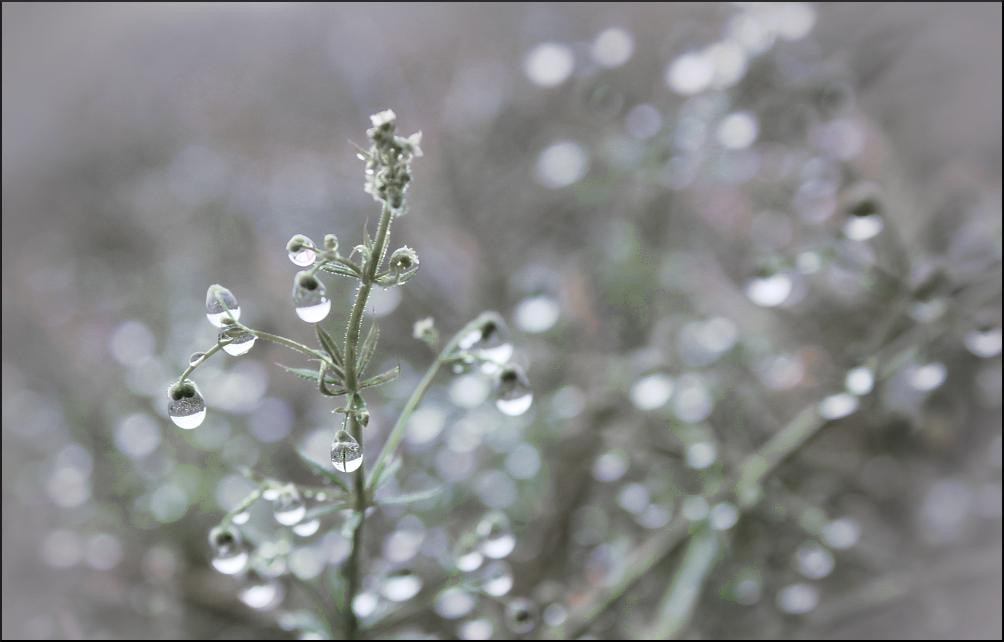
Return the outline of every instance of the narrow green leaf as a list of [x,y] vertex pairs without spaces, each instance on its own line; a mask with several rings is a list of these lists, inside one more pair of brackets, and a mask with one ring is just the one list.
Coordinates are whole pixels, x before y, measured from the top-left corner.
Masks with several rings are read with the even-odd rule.
[[[334,364],[340,368],[344,367],[344,360],[340,350],[336,341],[334,341],[327,331],[322,328],[320,324],[315,324],[315,326],[319,341],[323,349],[332,357]],[[344,373],[339,373],[339,376],[344,377]]]
[[379,336],[379,331],[377,319],[374,315],[372,324],[360,353],[357,370],[357,374],[360,375],[364,372],[375,350]]
[[373,493],[393,478],[402,465],[402,461],[400,457],[397,457],[390,461],[384,469],[380,473],[380,477],[372,484],[372,478],[367,482],[367,486]]
[[353,278],[359,278],[360,274],[357,268],[355,269],[346,265],[345,266],[340,260],[339,263],[327,263],[322,266],[321,269],[332,274]]
[[314,460],[297,448],[297,453],[302,460],[314,471],[337,485],[346,492],[350,492],[347,482],[330,467]]
[[[319,377],[318,371],[299,368],[292,368],[276,362],[276,365],[297,376],[313,381],[318,381]],[[341,382],[329,376],[324,376],[324,383],[328,385],[341,385]],[[331,396],[338,396],[346,394],[345,389],[338,389],[330,392]]]
[[443,485],[426,490],[384,499],[376,500],[377,505],[400,505],[421,502],[432,498],[444,491],[447,485]]
[[360,384],[360,390],[370,387],[376,386],[394,380],[400,373],[401,369],[399,364],[392,369],[371,378]]
[[362,515],[357,511],[350,515],[343,524],[341,531],[343,537],[350,540],[353,538],[355,531],[361,521]]
[[346,495],[344,500],[337,501],[333,503],[321,505],[311,509],[306,513],[302,519],[302,521],[307,521],[348,508],[348,495]]

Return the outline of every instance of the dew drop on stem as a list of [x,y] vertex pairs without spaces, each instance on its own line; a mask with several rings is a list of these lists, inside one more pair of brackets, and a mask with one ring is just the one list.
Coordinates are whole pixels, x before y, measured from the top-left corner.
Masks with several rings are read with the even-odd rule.
[[205,357],[205,353],[199,352],[195,352],[190,356],[189,361],[189,365],[192,366],[194,365],[204,357]]
[[241,311],[236,299],[228,289],[218,284],[214,284],[208,288],[206,301],[207,317],[212,324],[218,327],[222,327],[225,319],[239,320]]
[[304,321],[310,323],[317,323],[327,317],[331,307],[331,302],[322,283],[314,276],[305,271],[301,271],[295,276],[292,296],[294,307],[298,316]]
[[223,346],[223,351],[232,356],[240,356],[248,352],[253,346],[257,338],[254,334],[244,327],[232,323],[230,319],[225,319],[222,327],[218,336],[218,342],[230,341]]
[[297,491],[292,488],[288,488],[281,491],[279,495],[273,502],[273,514],[276,520],[281,524],[288,526],[292,526],[297,524],[302,520],[306,513],[306,506],[304,501]]
[[539,611],[535,603],[525,598],[517,598],[510,601],[506,607],[505,618],[506,626],[513,632],[517,634],[524,634],[530,632],[537,624]]
[[181,428],[188,430],[196,428],[204,421],[206,414],[206,404],[195,383],[190,380],[186,380],[172,386],[169,391],[168,413],[174,423]]
[[481,540],[480,550],[487,558],[500,559],[505,557],[511,553],[515,547],[516,540],[512,532],[510,520],[502,511],[492,511],[485,515],[479,523],[476,531]]
[[502,413],[512,416],[519,416],[526,412],[532,404],[533,396],[528,380],[521,368],[517,366],[508,366],[500,372],[496,381],[497,391],[496,405]]
[[342,472],[351,473],[355,471],[362,465],[363,459],[363,455],[362,448],[356,440],[345,430],[339,430],[336,434],[331,447],[331,457],[332,463],[336,469]]
[[412,569],[406,568],[394,570],[386,576],[380,589],[381,594],[387,599],[394,602],[401,602],[406,601],[417,595],[423,586],[423,582],[420,576],[415,573]]
[[209,541],[212,553],[212,565],[218,571],[225,574],[232,575],[239,573],[244,570],[248,561],[249,555],[239,532],[235,527],[225,528],[218,525],[209,531]]
[[508,330],[501,316],[493,312],[489,312],[482,315],[474,329],[459,340],[458,347],[481,361],[486,365],[497,369],[498,365],[507,362],[512,355],[514,348],[509,336]]
[[458,541],[454,549],[455,564],[460,571],[469,572],[476,570],[481,567],[484,560],[484,555],[481,550],[482,539],[474,533],[468,532],[463,535]]

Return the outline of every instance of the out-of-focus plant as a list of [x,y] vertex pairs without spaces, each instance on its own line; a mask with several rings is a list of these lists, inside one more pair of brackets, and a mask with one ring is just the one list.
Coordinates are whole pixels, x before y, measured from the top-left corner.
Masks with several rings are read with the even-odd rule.
[[[318,348],[240,324],[241,309],[234,295],[220,284],[209,286],[206,299],[207,319],[220,329],[216,345],[191,356],[189,366],[169,389],[168,414],[178,427],[191,431],[206,419],[206,402],[190,375],[218,351],[237,357],[248,352],[259,338],[296,351],[318,365],[312,368],[282,367],[290,373],[315,382],[322,396],[347,400],[333,411],[344,416],[331,444],[330,459],[334,471],[301,452],[304,462],[330,484],[330,488],[315,488],[263,477],[248,469],[244,473],[258,486],[209,532],[213,568],[222,573],[243,576],[247,583],[240,596],[252,608],[269,608],[281,602],[285,590],[276,578],[286,573],[286,559],[294,552],[290,533],[307,538],[319,531],[321,517],[340,511],[345,515],[340,534],[351,544],[340,575],[332,573],[328,584],[341,620],[338,629],[332,627],[333,614],[288,616],[283,627],[330,635],[336,630],[351,640],[364,633],[360,618],[374,614],[376,595],[363,593],[366,566],[364,540],[366,516],[373,508],[421,502],[435,497],[443,488],[435,487],[409,494],[377,495],[402,465],[396,453],[410,419],[444,365],[453,364],[461,371],[471,365],[495,376],[498,410],[513,417],[528,411],[534,397],[521,367],[508,362],[514,351],[501,316],[491,311],[481,314],[446,343],[407,400],[367,475],[364,462],[364,431],[371,417],[362,391],[394,381],[400,373],[400,365],[373,376],[366,375],[380,337],[376,317],[363,337],[363,316],[374,287],[391,288],[405,284],[419,269],[419,255],[406,245],[387,255],[392,221],[406,211],[405,191],[411,179],[410,162],[421,154],[419,133],[406,138],[396,135],[396,115],[390,110],[373,115],[369,151],[357,147],[358,157],[366,163],[366,190],[382,207],[375,238],[364,227],[364,240],[347,256],[340,255],[338,237],[328,233],[321,248],[304,235],[293,235],[286,248],[290,261],[305,269],[295,274],[292,301],[298,317],[316,328]],[[505,515],[490,512],[463,545],[467,549],[451,572],[475,571],[485,555],[499,559],[513,549],[513,539]],[[318,273],[323,272],[359,281],[341,347],[322,324],[333,307]],[[408,602],[422,591],[423,576],[409,567],[385,569],[379,595],[393,603]],[[258,542],[246,542],[239,527],[250,519],[249,510],[262,499],[272,501],[275,521],[288,528]],[[415,324],[415,336],[437,351],[439,338],[431,318]],[[350,484],[337,473],[352,474]],[[480,583],[471,577],[460,584]]]

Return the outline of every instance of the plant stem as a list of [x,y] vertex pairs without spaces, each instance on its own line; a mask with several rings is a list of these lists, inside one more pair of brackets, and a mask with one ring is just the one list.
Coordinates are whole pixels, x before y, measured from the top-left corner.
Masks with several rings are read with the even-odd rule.
[[[377,234],[370,258],[362,274],[346,332],[344,356],[345,388],[348,394],[349,408],[354,408],[354,399],[358,391],[359,381],[357,354],[363,316],[377,272],[386,252],[386,248],[393,211],[388,205],[384,204]],[[353,509],[360,517],[351,537],[351,551],[345,567],[346,587],[344,632],[347,639],[354,639],[358,632],[358,620],[352,608],[353,601],[360,587],[361,559],[365,513],[368,506],[365,479],[365,467],[361,465],[353,474]],[[355,414],[348,412],[346,416],[346,429],[359,444],[363,445],[362,428]]]

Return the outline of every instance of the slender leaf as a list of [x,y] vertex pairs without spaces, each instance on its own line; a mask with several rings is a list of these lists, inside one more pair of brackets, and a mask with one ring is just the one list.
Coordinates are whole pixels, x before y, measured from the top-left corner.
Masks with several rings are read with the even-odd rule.
[[357,371],[357,375],[361,375],[364,371],[369,362],[376,347],[379,336],[379,330],[376,317],[374,315],[372,324],[360,353]]
[[[343,357],[336,341],[334,341],[327,331],[322,328],[320,324],[315,324],[316,329],[319,341],[323,349],[332,357],[334,364],[340,368],[344,367],[344,361]],[[336,370],[343,379],[344,374]]]
[[[292,368],[276,362],[276,365],[297,376],[316,382],[319,378],[319,372],[312,370],[300,368]],[[342,382],[328,376],[324,376],[324,383],[330,385],[341,385]],[[346,391],[341,388],[330,393],[334,396],[346,395]]]
[[381,487],[395,475],[402,465],[402,461],[400,457],[397,457],[390,461],[384,469],[380,473],[380,477],[373,484],[371,479],[366,485],[374,492]]
[[353,267],[344,264],[340,261],[339,263],[326,263],[320,268],[325,271],[336,275],[349,277],[352,278],[359,278],[360,274],[357,268],[354,267],[354,263],[349,262]]
[[344,500],[340,500],[333,503],[321,505],[313,508],[308,511],[307,512],[301,521],[309,521],[313,519],[345,509],[349,507],[348,496]]
[[446,484],[425,490],[389,498],[377,500],[376,503],[379,505],[400,505],[421,502],[432,498],[444,491],[446,488]]
[[376,386],[394,380],[400,373],[401,369],[399,364],[392,369],[371,378],[360,384],[360,390],[370,387]]
[[298,449],[296,452],[305,463],[314,471],[337,485],[346,492],[350,492],[347,482],[331,468],[326,465],[316,461]]
[[356,511],[349,516],[343,524],[341,531],[342,536],[347,539],[352,540],[356,529],[361,522],[362,516],[360,512]]

